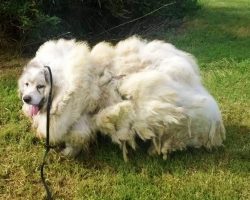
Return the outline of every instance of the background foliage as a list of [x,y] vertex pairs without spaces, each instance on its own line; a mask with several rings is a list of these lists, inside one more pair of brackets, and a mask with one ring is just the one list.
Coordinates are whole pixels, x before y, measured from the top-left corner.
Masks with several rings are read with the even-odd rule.
[[[161,39],[172,43],[177,47],[193,54],[198,59],[204,84],[215,98],[219,104],[227,132],[227,137],[224,148],[214,149],[210,151],[203,149],[188,149],[184,151],[173,152],[166,161],[159,157],[151,157],[147,155],[147,147],[139,146],[137,152],[130,152],[130,163],[124,163],[120,149],[110,141],[103,138],[86,153],[73,160],[63,158],[59,153],[51,152],[46,170],[46,177],[49,183],[55,199],[128,200],[169,200],[249,200],[250,194],[249,182],[250,178],[250,81],[250,5],[249,0],[198,0],[201,7],[196,13],[185,18],[179,27],[153,31],[159,35],[153,39]],[[21,114],[21,102],[17,95],[17,80],[21,73],[23,67],[28,60],[27,58],[8,54],[9,48],[5,48],[4,53],[0,52],[0,200],[16,200],[45,199],[45,192],[40,179],[40,166],[44,151],[43,142],[35,138],[34,133],[30,126],[30,122]]]
[[[149,17],[156,19],[155,17],[168,18],[180,18],[197,8],[197,0],[161,0],[157,1],[149,0],[67,0],[0,0],[1,4],[0,9],[0,45],[5,47],[14,42],[15,43],[23,47],[32,46],[33,44],[38,45],[39,41],[42,42],[50,38],[63,36],[74,37],[91,40],[92,38],[101,39],[109,37],[114,37],[114,35],[124,36],[128,34],[133,34],[139,30],[125,31],[131,29],[131,24],[124,29],[116,31],[111,34],[105,31],[109,28],[143,15],[153,10],[158,8],[167,3],[176,2],[175,4],[160,10]],[[104,33],[99,37],[98,33]]]

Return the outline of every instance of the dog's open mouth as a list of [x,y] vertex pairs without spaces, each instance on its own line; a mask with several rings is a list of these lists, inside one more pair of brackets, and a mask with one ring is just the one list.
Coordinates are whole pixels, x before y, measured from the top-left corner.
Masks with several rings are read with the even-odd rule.
[[29,111],[28,111],[30,116],[33,117],[37,115],[42,108],[44,104],[44,98],[43,98],[38,105],[35,105],[29,104]]
[[31,117],[32,117],[38,114],[38,113],[40,109],[41,108],[37,105],[30,105],[29,108],[29,113]]

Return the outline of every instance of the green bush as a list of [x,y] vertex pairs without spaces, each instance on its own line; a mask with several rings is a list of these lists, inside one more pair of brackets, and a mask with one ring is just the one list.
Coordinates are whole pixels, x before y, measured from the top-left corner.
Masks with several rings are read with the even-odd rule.
[[[91,39],[100,33],[112,27],[122,23],[144,15],[160,7],[165,4],[173,2],[174,0],[159,0],[157,1],[151,0],[70,0],[0,0],[1,4],[0,9],[0,22],[1,26],[0,33],[0,45],[3,46],[10,42],[15,42],[26,47],[36,45],[50,38],[63,35],[70,31],[70,37],[75,37],[87,39]],[[175,0],[176,4],[164,8],[154,13],[149,17],[177,18],[181,18],[189,12],[197,8],[197,0]]]
[[53,34],[60,32],[60,28],[61,19],[55,16],[51,15],[51,16],[47,15],[42,11],[38,1],[32,0],[34,1],[24,0],[1,0],[0,13],[1,16],[0,21],[1,30],[0,28],[0,45],[2,46],[6,45],[10,41],[20,43],[22,44],[31,40],[38,40],[44,38],[49,37]]

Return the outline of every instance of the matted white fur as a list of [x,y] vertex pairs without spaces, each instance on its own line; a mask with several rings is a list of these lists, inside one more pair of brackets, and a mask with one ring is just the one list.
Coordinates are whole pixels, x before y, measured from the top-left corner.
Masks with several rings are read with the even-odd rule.
[[[19,80],[19,90],[23,98],[29,96],[36,100],[40,98],[43,104],[37,104],[30,102],[23,103],[23,111],[28,115],[31,108],[33,125],[37,130],[38,136],[45,137],[46,115],[45,107],[49,89],[46,77],[45,65],[50,66],[52,71],[54,81],[53,90],[53,100],[51,114],[51,143],[66,142],[65,155],[74,156],[84,147],[86,148],[90,142],[94,140],[97,131],[110,136],[112,141],[120,145],[126,162],[127,158],[127,145],[136,150],[135,138],[139,137],[143,140],[150,140],[152,144],[148,153],[163,155],[164,160],[171,151],[184,149],[188,146],[210,148],[214,146],[220,146],[225,138],[225,132],[219,108],[215,100],[202,85],[198,67],[193,56],[176,48],[172,45],[161,41],[153,41],[149,42],[136,37],[131,37],[114,46],[105,42],[99,43],[90,50],[86,43],[63,39],[47,42],[40,47],[35,56],[28,64]],[[40,90],[38,86],[43,78],[44,89]],[[35,112],[38,107],[40,112]]]

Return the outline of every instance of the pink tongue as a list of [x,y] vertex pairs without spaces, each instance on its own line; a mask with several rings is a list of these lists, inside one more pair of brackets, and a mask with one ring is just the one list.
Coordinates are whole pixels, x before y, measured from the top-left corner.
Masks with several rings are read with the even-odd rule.
[[30,108],[30,115],[33,116],[37,114],[39,110],[39,107],[37,106],[31,105]]

